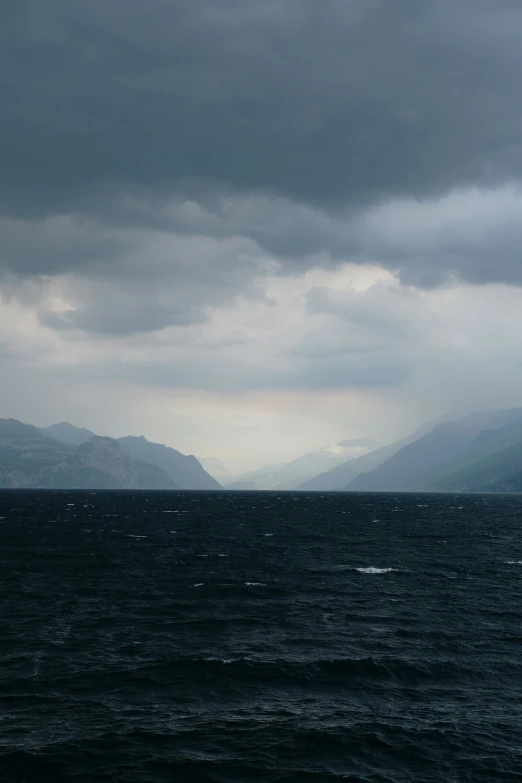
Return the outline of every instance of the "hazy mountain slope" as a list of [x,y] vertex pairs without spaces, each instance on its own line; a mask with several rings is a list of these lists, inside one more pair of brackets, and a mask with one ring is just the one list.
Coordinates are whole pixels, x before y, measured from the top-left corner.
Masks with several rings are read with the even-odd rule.
[[304,481],[340,464],[351,458],[355,459],[367,453],[379,443],[372,439],[364,438],[360,439],[345,440],[335,445],[314,450],[287,463],[270,466],[242,474],[236,478],[232,485],[227,486],[227,488],[240,488],[245,486],[246,481],[251,488],[264,489],[289,490],[298,488]]
[[224,485],[226,489],[235,489],[244,488],[255,489],[268,488],[273,486],[279,479],[279,471],[285,467],[285,463],[279,463],[248,471],[239,475],[229,484]]
[[226,490],[249,491],[254,491],[260,488],[252,481],[245,480],[243,481],[238,481],[226,486],[225,488]]
[[473,440],[468,448],[451,459],[439,469],[424,477],[421,489],[437,489],[451,476],[468,470],[472,471],[474,465],[522,441],[522,418],[498,429],[488,429],[483,431]]
[[69,457],[68,464],[71,470],[76,466],[83,476],[90,468],[110,476],[113,486],[125,489],[174,489],[179,488],[163,470],[157,466],[133,458],[124,452],[118,441],[107,437],[94,436],[91,440],[77,448],[74,454]]
[[[174,486],[186,489],[219,489],[220,485],[201,465],[195,457],[184,455],[177,451],[163,445],[149,442],[143,436],[139,437],[128,436],[117,440],[121,447],[128,456],[156,466],[162,469],[172,481]],[[41,432],[60,442],[75,446],[79,446],[91,440],[94,434],[88,430],[76,427],[67,422],[64,422],[42,429]]]
[[94,437],[77,448],[60,443],[45,435],[38,428],[12,420],[0,420],[0,487],[83,488],[174,489],[175,485],[164,472],[155,466],[140,463],[125,455],[117,442],[109,438]]
[[79,428],[67,422],[58,423],[45,428],[41,428],[41,432],[62,443],[73,446],[79,446],[88,441],[96,434],[84,428]]
[[355,478],[364,473],[372,470],[387,460],[406,445],[416,440],[444,420],[440,420],[428,422],[419,427],[412,433],[406,437],[385,446],[381,446],[358,458],[346,461],[328,471],[322,473],[301,484],[297,489],[307,491],[329,491],[345,489]]
[[498,411],[486,411],[470,414],[459,419],[443,422],[421,437],[405,446],[376,468],[355,478],[345,489],[356,491],[390,491],[416,489],[423,484],[426,478],[467,450],[475,439],[486,429],[499,429],[519,420],[522,416],[522,408]]
[[329,491],[338,490],[344,487],[363,472],[371,470],[381,464],[396,452],[401,446],[402,442],[382,447],[358,458],[347,461],[327,471],[315,476],[299,485],[297,489],[308,491]]
[[521,441],[449,475],[438,481],[437,488],[445,491],[494,492],[522,492],[522,439]]
[[221,489],[220,484],[210,475],[203,468],[196,457],[183,455],[178,451],[164,445],[150,442],[143,437],[127,436],[117,440],[124,452],[133,458],[157,466],[163,470],[176,485],[183,489],[203,489],[208,490]]
[[221,460],[213,457],[199,458],[198,459],[203,468],[219,483],[223,485],[233,482],[234,478],[233,474],[226,467]]
[[0,487],[28,487],[33,485],[49,466],[66,461],[72,449],[46,436],[37,428],[31,425],[24,424],[14,419],[0,419]]

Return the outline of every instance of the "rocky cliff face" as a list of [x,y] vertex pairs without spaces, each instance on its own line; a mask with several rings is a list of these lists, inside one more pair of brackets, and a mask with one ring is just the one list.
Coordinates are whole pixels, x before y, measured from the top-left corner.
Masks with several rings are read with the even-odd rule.
[[76,448],[53,440],[34,427],[12,419],[0,420],[0,488],[55,488],[118,489],[176,489],[176,485],[160,467],[135,460],[124,453],[118,443],[113,439],[94,436],[91,440]]
[[67,460],[71,450],[66,446],[53,441],[45,436],[36,428],[13,419],[1,419],[0,424],[0,487],[28,487],[35,486],[48,468]]
[[[162,444],[150,442],[144,436],[127,436],[115,440],[105,437],[106,445],[109,441],[116,442],[127,456],[136,461],[157,467],[167,475],[171,482],[171,487],[186,489],[216,490],[222,487],[217,480],[205,470],[196,457],[183,454],[175,449]],[[67,422],[63,422],[40,430],[44,435],[67,446],[80,447],[88,442],[96,443],[93,439],[95,434],[85,429],[76,427]],[[145,473],[141,471],[142,479],[145,483],[154,485],[156,478],[149,472]],[[113,475],[118,475],[122,478],[121,470],[114,473],[115,468],[114,459],[119,460],[113,448],[113,456],[110,462]],[[98,441],[98,458],[103,461],[101,445]]]
[[219,483],[210,475],[204,469],[195,456],[185,455],[176,450],[161,444],[151,442],[143,437],[128,436],[118,439],[117,442],[126,454],[134,459],[156,466],[165,472],[173,482],[184,489],[199,490],[213,490],[221,488]]
[[136,460],[125,454],[118,442],[110,438],[96,436],[77,449],[75,456],[80,462],[82,467],[102,472],[111,477],[115,486],[125,489],[173,489],[179,487],[166,474],[162,469],[155,465]]

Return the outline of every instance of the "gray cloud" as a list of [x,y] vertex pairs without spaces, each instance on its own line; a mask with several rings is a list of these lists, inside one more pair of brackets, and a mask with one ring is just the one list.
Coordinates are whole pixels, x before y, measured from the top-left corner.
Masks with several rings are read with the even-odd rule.
[[122,335],[203,321],[209,307],[230,304],[237,295],[261,296],[255,279],[270,271],[282,273],[348,261],[379,264],[398,273],[403,281],[428,288],[455,279],[522,284],[521,243],[522,105],[519,99],[519,75],[522,69],[522,17],[518,3],[505,0],[354,0],[287,0],[176,0],[46,0],[5,1],[0,8],[0,95],[4,115],[0,130],[0,270],[2,286],[11,294],[25,277],[61,279],[70,304],[59,310],[44,300],[39,307],[40,322],[55,329]]
[[298,0],[287,2],[243,0],[181,0],[177,2],[125,0],[47,0],[26,0],[4,8],[0,62],[3,119],[0,137],[3,209],[11,213],[40,214],[95,207],[95,198],[105,187],[146,187],[157,193],[187,192],[189,182],[243,191],[266,192],[316,204],[364,203],[390,196],[423,196],[459,185],[519,176],[522,164],[521,144],[522,108],[519,99],[522,17],[516,4],[502,0],[372,1],[361,2]]
[[176,326],[201,323],[206,320],[208,307],[231,305],[240,294],[247,299],[266,299],[265,293],[255,282],[255,276],[266,271],[266,264],[256,248],[246,240],[218,240],[203,237],[149,236],[136,236],[132,251],[122,264],[113,260],[96,274],[88,275],[84,269],[79,274],[62,277],[59,289],[61,295],[69,304],[64,307],[50,307],[46,304],[40,307],[39,317],[42,324],[61,330],[81,330],[100,335],[121,335],[159,330],[172,325]]
[[56,275],[72,270],[80,272],[87,270],[96,275],[106,275],[127,260],[139,246],[139,238],[131,232],[127,232],[111,230],[98,221],[79,216],[57,215],[38,221],[5,218],[0,220],[0,273],[8,271],[22,277],[40,275]]
[[221,395],[255,392],[276,392],[292,390],[325,391],[340,390],[348,388],[361,390],[382,389],[400,386],[409,376],[411,367],[405,362],[391,361],[383,357],[345,352],[344,356],[327,356],[315,357],[302,355],[290,360],[281,368],[262,366],[240,359],[229,359],[208,354],[204,356],[186,357],[171,362],[145,361],[106,362],[59,370],[63,375],[80,380],[116,380],[127,384],[146,383],[158,388],[205,391]]

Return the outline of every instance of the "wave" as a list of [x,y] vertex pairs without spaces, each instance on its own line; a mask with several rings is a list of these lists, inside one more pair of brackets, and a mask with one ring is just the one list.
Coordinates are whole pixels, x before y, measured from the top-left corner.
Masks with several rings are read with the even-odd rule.
[[[520,499],[467,499],[458,530],[447,497],[339,494],[282,495],[218,493],[97,493],[96,509],[79,505],[89,494],[2,492],[0,496],[0,532],[0,578],[5,604],[0,652],[3,737],[0,746],[1,780],[52,783],[59,781],[192,780],[270,783],[321,783],[341,777],[351,781],[427,782],[461,779],[479,783],[520,778],[520,706],[522,698],[521,619],[522,532]],[[66,500],[76,502],[77,525],[62,511]],[[430,514],[420,515],[416,503],[430,503]]]
[[[195,682],[220,681],[224,678],[238,687],[250,687],[254,683],[270,683],[282,688],[294,684],[313,688],[326,686],[353,687],[358,683],[365,688],[386,682],[394,686],[439,690],[448,686],[461,688],[465,682],[484,681],[484,671],[455,659],[440,658],[428,660],[418,658],[414,660],[392,655],[360,657],[312,658],[304,656],[286,657],[262,660],[247,656],[235,656],[224,651],[223,655],[215,655],[187,658],[182,657],[148,662],[106,673],[114,684],[120,687],[138,686],[153,687],[172,687],[173,682],[178,682],[177,687],[192,688]],[[522,675],[522,663],[513,661],[505,671],[489,672],[487,677],[518,676]],[[97,687],[99,673],[91,672],[87,676],[93,687]],[[53,684],[58,688],[60,678],[56,678]]]

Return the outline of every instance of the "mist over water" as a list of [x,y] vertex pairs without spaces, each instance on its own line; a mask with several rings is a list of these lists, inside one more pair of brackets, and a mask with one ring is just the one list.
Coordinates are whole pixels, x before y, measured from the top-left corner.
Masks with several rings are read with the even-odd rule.
[[400,783],[515,781],[521,770],[522,700],[522,496],[489,496],[269,493],[4,491],[0,493],[0,575],[3,610],[0,617],[0,692],[3,708],[0,730],[0,778],[8,783],[217,781],[356,781]]

